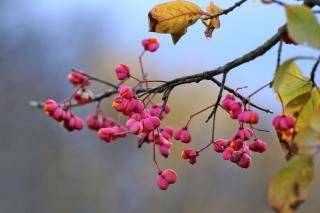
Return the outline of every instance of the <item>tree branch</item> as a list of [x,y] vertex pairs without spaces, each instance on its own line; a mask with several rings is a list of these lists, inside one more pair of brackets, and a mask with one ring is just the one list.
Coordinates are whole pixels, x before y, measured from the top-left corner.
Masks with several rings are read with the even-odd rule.
[[237,8],[238,7],[240,7],[243,3],[247,1],[248,0],[239,0],[241,1],[237,2],[232,6],[226,9],[222,10],[223,11],[214,15],[205,17],[203,20],[206,20],[216,18],[222,15],[226,15],[230,12]]
[[238,58],[237,58],[230,62],[213,70],[207,71],[197,74],[186,76],[174,79],[165,83],[146,92],[141,94],[140,97],[148,93],[157,93],[165,91],[169,87],[173,88],[180,85],[184,84],[193,83],[198,83],[203,80],[211,80],[215,76],[221,74],[225,72],[227,73],[234,68],[250,61],[262,55],[272,48],[287,32],[286,25],[281,26],[278,31],[278,32],[269,39],[263,44],[255,49]]

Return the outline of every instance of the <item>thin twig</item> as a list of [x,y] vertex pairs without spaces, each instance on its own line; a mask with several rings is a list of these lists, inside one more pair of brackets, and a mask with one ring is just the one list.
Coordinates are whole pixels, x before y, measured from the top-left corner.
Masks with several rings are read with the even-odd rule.
[[232,6],[226,9],[222,10],[223,11],[214,15],[205,17],[203,20],[206,20],[216,18],[222,15],[227,15],[227,14],[243,4],[243,3],[247,1],[248,0],[242,0],[238,2],[237,2]]
[[[165,91],[169,86],[173,88],[180,85],[184,84],[193,83],[198,83],[204,80],[211,80],[215,76],[223,73],[228,72],[234,68],[239,66],[252,60],[253,60],[262,55],[272,48],[287,32],[286,25],[280,27],[277,33],[274,35],[263,44],[255,49],[247,53],[240,57],[235,59],[228,63],[213,70],[207,71],[200,73],[192,75],[182,77],[174,79],[158,86],[145,93],[157,93]],[[144,92],[141,96],[145,95]]]
[[209,115],[206,121],[206,123],[210,120],[214,113],[215,114],[216,114],[218,107],[222,97],[222,92],[223,94],[226,79],[227,75],[227,72],[223,73],[222,81],[220,86],[220,90],[218,94],[218,96],[214,105],[214,107],[210,114]]
[[[277,53],[277,60],[276,64],[275,73],[276,73],[280,66],[281,62],[281,55],[282,53],[283,41],[281,40],[280,39],[278,48]],[[271,88],[273,86],[273,82],[271,82],[270,85]]]
[[[246,101],[247,99],[247,98],[243,96],[235,90],[234,90],[231,88],[225,85],[224,88],[227,91],[233,94],[242,101]],[[269,109],[266,109],[259,106],[251,102],[249,104],[253,107],[267,113],[272,113],[270,114],[274,113]],[[221,86],[221,82],[215,79],[216,78],[211,78],[212,82],[213,82],[219,86]]]
[[312,68],[310,76],[310,81],[313,83],[315,83],[315,77],[316,71],[320,62],[320,55]]

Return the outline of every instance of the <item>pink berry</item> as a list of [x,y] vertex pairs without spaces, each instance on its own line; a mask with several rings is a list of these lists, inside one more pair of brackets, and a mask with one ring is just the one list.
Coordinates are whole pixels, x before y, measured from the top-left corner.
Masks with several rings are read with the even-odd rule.
[[115,70],[118,80],[124,80],[130,77],[130,69],[127,65],[123,64],[118,65],[115,69]]
[[219,152],[217,153],[222,153],[229,145],[229,141],[224,139],[218,139],[213,143],[213,147],[214,151]]
[[230,160],[231,157],[234,151],[234,149],[230,147],[228,147],[223,151],[222,156],[223,160]]
[[53,112],[52,116],[56,121],[61,122],[63,119],[64,121],[64,110],[59,107],[60,108],[58,108]]
[[75,86],[86,86],[90,85],[90,82],[87,76],[86,76],[82,73],[79,71],[73,69],[68,76],[68,78],[71,84],[73,84]]
[[259,139],[256,140],[249,145],[249,149],[252,151],[253,151],[257,152],[262,153],[266,150],[267,144],[263,141]]
[[102,117],[98,115],[90,115],[86,118],[86,122],[89,129],[96,130],[100,130],[98,129],[102,128],[103,122]]
[[103,121],[102,126],[103,128],[114,127],[116,125],[116,121],[112,118],[110,117],[107,117],[103,118]]
[[171,169],[165,169],[161,174],[161,175],[169,184],[173,184],[175,183],[177,179],[177,175],[175,171]]
[[235,150],[241,150],[239,149],[243,148],[244,145],[244,141],[239,138],[237,138],[233,137],[230,146],[231,147]]
[[161,133],[163,136],[164,137],[168,140],[172,138],[173,136],[173,128],[172,128],[168,126],[164,128],[161,130]]
[[135,95],[135,94],[132,88],[128,86],[123,85],[119,87],[118,90],[119,95],[124,98],[130,99],[134,97]]
[[156,182],[158,186],[161,190],[167,190],[169,186],[169,183],[161,176],[163,175],[158,175],[156,179]]
[[191,164],[195,164],[196,163],[196,159],[198,155],[198,153],[194,150],[190,148],[186,149],[184,149],[181,154],[181,157],[186,160],[187,159],[189,159],[189,163]]
[[259,121],[259,117],[257,113],[250,110],[246,110],[239,114],[238,118],[239,122],[242,122],[250,124],[257,124]]
[[50,100],[46,100],[44,105],[44,109],[46,113],[50,116],[52,116],[52,115],[59,106],[56,101],[49,99]]
[[192,139],[192,137],[187,128],[182,128],[180,129],[179,129],[176,131],[174,136],[176,140],[179,140],[184,143],[189,143]]
[[72,114],[69,120],[64,120],[64,127],[69,131],[80,130],[82,129],[84,125],[82,120],[81,118],[77,116]]
[[133,134],[138,134],[142,132],[143,128],[143,126],[141,122],[134,119],[129,119],[128,121],[127,119],[126,125]]
[[289,130],[293,128],[295,128],[295,121],[292,117],[283,115],[277,115],[272,121],[273,126],[274,126],[277,131],[285,131]]
[[233,119],[237,119],[238,117],[242,112],[242,104],[240,102],[236,102],[232,104],[231,103],[230,110],[230,117]]
[[241,156],[241,157],[238,163],[236,164],[239,166],[243,168],[248,168],[250,166],[251,158],[249,154],[245,153]]
[[113,128],[101,128],[100,130],[99,128],[98,135],[99,137],[104,140],[108,143],[110,143],[114,138],[114,132]]
[[161,123],[160,119],[158,117],[154,116],[149,116],[151,117],[142,120],[143,129],[145,132],[149,132],[159,127]]
[[146,50],[152,52],[154,52],[158,49],[160,45],[157,39],[158,38],[147,38],[149,39],[144,39],[142,42],[142,44],[145,49]]
[[168,157],[171,151],[172,143],[171,143],[164,138],[162,137],[163,139],[159,145],[157,145],[158,150],[160,154],[166,158]]

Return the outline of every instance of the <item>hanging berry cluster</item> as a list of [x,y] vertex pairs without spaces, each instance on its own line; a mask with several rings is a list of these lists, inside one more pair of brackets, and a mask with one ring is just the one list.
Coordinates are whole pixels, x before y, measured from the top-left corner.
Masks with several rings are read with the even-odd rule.
[[[60,102],[53,100],[46,100],[43,107],[47,115],[63,125],[69,131],[79,130],[83,129],[85,123],[89,129],[96,131],[99,138],[107,143],[111,143],[130,134],[136,135],[137,142],[140,148],[143,144],[152,144],[153,148],[153,159],[158,171],[156,182],[160,189],[165,190],[178,179],[175,171],[171,169],[161,169],[156,158],[156,152],[166,158],[169,156],[173,145],[172,138],[185,144],[191,143],[192,139],[188,126],[193,117],[209,109],[215,108],[216,104],[210,106],[192,115],[185,126],[175,130],[169,126],[161,126],[164,120],[170,112],[170,107],[166,101],[159,103],[152,103],[156,93],[148,93],[150,90],[148,83],[157,83],[166,81],[146,80],[142,62],[142,56],[147,52],[156,52],[160,45],[156,37],[142,40],[143,51],[139,58],[142,77],[141,80],[133,75],[129,66],[124,64],[118,65],[115,69],[115,74],[120,83],[117,85],[107,82],[77,70],[72,70],[68,76],[69,81],[75,88],[71,96],[67,99]],[[201,152],[212,145],[214,152],[221,153],[223,160],[229,160],[242,168],[248,168],[251,163],[252,152],[262,153],[266,150],[267,144],[263,141],[257,138],[255,125],[259,123],[259,117],[257,113],[250,108],[250,103],[247,98],[237,100],[236,95],[228,92],[219,105],[222,109],[228,113],[231,119],[238,121],[239,127],[234,135],[230,140],[214,138],[214,127],[212,140],[204,147],[198,150],[191,148],[187,148],[183,150],[181,155],[183,160],[188,160],[190,164],[195,164]],[[103,83],[114,88],[114,92],[108,96],[116,94],[113,100],[112,106],[119,114],[117,121],[110,117],[104,115],[100,107],[101,97],[95,97],[94,93],[88,88],[93,81]],[[287,136],[292,132],[295,126],[294,119],[283,114],[275,117],[272,122],[275,128],[279,132],[284,132]],[[93,114],[88,115],[85,122],[79,117],[72,112],[73,106],[85,105],[93,102],[97,102],[97,106]],[[131,79],[137,82],[136,86],[131,87],[123,83]],[[125,123],[120,122],[120,116],[126,117]],[[145,93],[141,95],[138,94],[141,87]]]

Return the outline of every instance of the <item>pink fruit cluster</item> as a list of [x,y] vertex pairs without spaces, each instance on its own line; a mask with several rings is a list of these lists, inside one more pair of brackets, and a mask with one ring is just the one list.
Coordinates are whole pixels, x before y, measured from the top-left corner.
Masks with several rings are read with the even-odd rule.
[[[158,81],[147,81],[142,70],[143,80],[136,78],[128,65],[120,64],[115,69],[116,78],[121,81],[114,92],[116,94],[113,100],[112,107],[120,114],[116,122],[112,117],[104,116],[100,108],[100,101],[97,105],[95,112],[87,116],[86,123],[88,128],[95,131],[98,137],[107,143],[115,142],[119,138],[127,137],[130,134],[135,135],[137,141],[140,148],[144,144],[152,144],[154,149],[162,156],[166,158],[170,155],[173,144],[172,139],[178,140],[185,144],[189,144],[192,140],[192,136],[188,128],[188,124],[193,116],[203,111],[193,114],[185,126],[174,131],[170,126],[161,126],[171,110],[169,104],[161,103],[154,104],[151,97],[147,95],[144,99],[140,99],[137,93],[139,86],[145,83],[148,89],[148,82],[153,83]],[[229,93],[222,100],[221,105],[225,111],[229,113],[231,119],[238,121],[240,126],[230,140],[224,139],[218,139],[210,143],[205,147],[197,151],[191,148],[184,149],[181,154],[182,159],[187,160],[192,165],[196,163],[201,151],[213,145],[214,152],[221,153],[223,160],[228,160],[243,168],[247,168],[251,165],[252,152],[263,153],[266,149],[267,144],[263,141],[257,138],[253,126],[259,122],[259,118],[258,114],[247,107],[248,103],[237,100],[234,94]],[[77,105],[82,105],[101,100],[94,99],[94,94],[88,88],[92,82],[98,79],[76,70],[71,70],[68,79],[75,89],[70,98],[60,103],[50,99],[45,102],[44,107],[45,112],[56,121],[62,124],[68,131],[79,130],[83,129],[84,123],[81,118],[71,112],[72,106],[72,100]],[[157,167],[159,172],[156,178],[156,183],[161,190],[167,190],[170,185],[175,183],[177,179],[177,175],[175,171],[170,169],[161,170],[156,160],[154,151],[153,159]],[[287,135],[291,135],[295,126],[294,119],[288,116],[280,115],[273,118],[273,125],[278,132],[283,132]],[[142,41],[143,51],[142,55],[146,52],[156,52],[160,45],[156,38],[147,38]],[[124,84],[124,82],[131,79],[138,81],[137,86],[133,87]]]
[[[263,153],[266,149],[267,144],[263,141],[257,138],[255,132],[252,127],[259,122],[259,117],[257,113],[244,107],[246,106],[242,104],[242,102],[236,100],[235,96],[229,92],[224,98],[221,105],[225,110],[229,112],[231,119],[237,119],[240,125],[240,126],[234,135],[230,140],[223,139],[219,139],[215,140],[213,144],[213,148],[215,152],[222,153],[222,158],[225,160],[229,160],[237,165],[242,168],[248,168],[251,163],[252,150],[254,152]],[[245,127],[246,124],[250,127]]]
[[159,173],[156,179],[156,182],[158,186],[161,190],[167,190],[169,186],[170,185],[175,183],[177,179],[177,175],[175,171],[171,169],[165,169],[164,171],[160,172]]
[[73,114],[69,111],[61,108],[61,106],[55,101],[50,99],[45,102],[44,107],[45,112],[51,117],[58,122],[63,122],[63,126],[69,131],[77,130],[81,130],[82,129],[84,125],[82,119],[79,117]]

